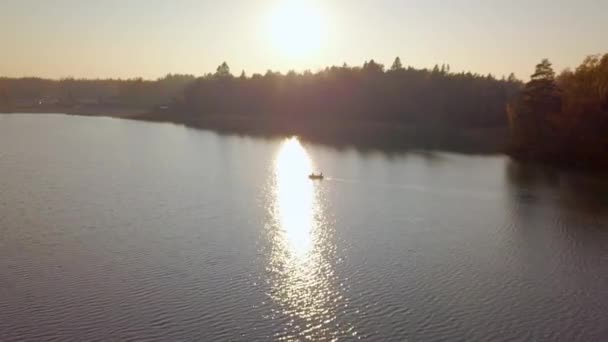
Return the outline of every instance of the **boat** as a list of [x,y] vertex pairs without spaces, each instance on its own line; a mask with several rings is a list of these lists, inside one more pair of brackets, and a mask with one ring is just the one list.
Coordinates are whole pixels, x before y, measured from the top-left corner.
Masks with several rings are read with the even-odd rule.
[[323,173],[315,174],[316,173],[311,173],[308,177],[309,179],[314,180],[323,180],[324,178],[324,177]]

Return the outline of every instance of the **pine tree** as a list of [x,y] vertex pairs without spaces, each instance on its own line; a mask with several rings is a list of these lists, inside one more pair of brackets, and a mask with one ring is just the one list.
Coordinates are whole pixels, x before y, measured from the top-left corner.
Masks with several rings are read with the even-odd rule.
[[391,71],[395,71],[402,70],[404,69],[401,61],[400,57],[396,57],[390,69]]
[[512,131],[516,145],[525,147],[528,153],[532,153],[541,152],[547,149],[547,144],[551,137],[551,128],[550,117],[560,111],[561,107],[561,97],[555,81],[555,73],[548,59],[543,59],[536,67],[535,72],[531,75],[531,79],[525,86],[520,99],[517,103],[511,105],[509,109],[509,114]]
[[543,59],[536,67],[535,71],[531,76],[531,81],[527,83],[523,92],[523,100],[525,105],[537,116],[545,116],[553,112],[558,112],[561,106],[560,96],[555,79],[555,73],[548,59]]

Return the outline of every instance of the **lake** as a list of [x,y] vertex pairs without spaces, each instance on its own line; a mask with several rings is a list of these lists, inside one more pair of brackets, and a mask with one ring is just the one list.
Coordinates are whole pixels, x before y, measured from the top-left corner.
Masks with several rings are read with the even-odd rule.
[[[608,178],[519,164],[503,156],[477,156],[415,151],[395,153],[318,145],[293,138],[260,138],[221,134],[177,125],[95,117],[17,114],[0,116],[0,341],[74,340],[169,341],[367,340],[374,341],[599,341],[608,339]],[[311,181],[306,177],[312,171],[324,171],[325,181]]]

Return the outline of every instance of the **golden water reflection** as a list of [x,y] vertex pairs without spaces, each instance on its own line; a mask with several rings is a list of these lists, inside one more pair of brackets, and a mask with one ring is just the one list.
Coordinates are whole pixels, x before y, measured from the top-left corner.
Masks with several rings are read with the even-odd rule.
[[314,229],[318,224],[314,222],[315,212],[320,209],[316,199],[314,186],[307,176],[312,170],[312,161],[300,143],[295,137],[286,141],[282,146],[275,161],[275,184],[274,189],[275,197],[274,216],[280,229],[283,242],[289,244],[285,248],[295,262],[305,262],[311,251]]
[[332,339],[346,335],[355,336],[353,329],[337,322],[337,316],[345,302],[340,294],[340,287],[334,273],[333,264],[336,259],[336,248],[333,239],[333,227],[330,223],[325,210],[320,182],[311,181],[308,176],[313,170],[313,162],[297,138],[292,138],[284,141],[275,159],[272,186],[269,192],[272,197],[269,201],[270,224],[268,230],[271,246],[269,270],[272,291],[270,295],[280,308],[272,314],[274,319],[284,321],[286,325],[283,331],[277,337],[284,340],[314,339]]

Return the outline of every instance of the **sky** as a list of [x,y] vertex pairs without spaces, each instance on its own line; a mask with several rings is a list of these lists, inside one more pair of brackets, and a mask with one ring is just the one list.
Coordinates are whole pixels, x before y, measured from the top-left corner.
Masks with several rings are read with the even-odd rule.
[[469,71],[500,76],[513,72],[522,79],[527,80],[537,62],[546,57],[552,61],[557,71],[578,65],[587,54],[608,53],[608,0],[276,0],[0,0],[0,76],[16,77],[31,76],[50,78],[157,78],[169,73],[203,74],[214,71],[225,60],[235,75],[245,70],[247,74],[294,70],[316,70],[329,65],[360,65],[369,58],[388,65],[399,55],[404,64],[419,68],[430,68],[437,64],[450,64],[452,71]]

